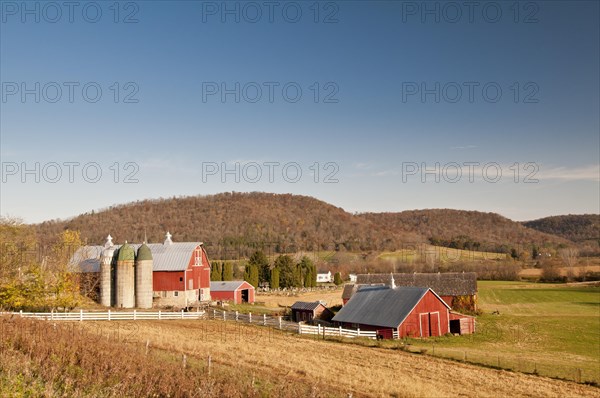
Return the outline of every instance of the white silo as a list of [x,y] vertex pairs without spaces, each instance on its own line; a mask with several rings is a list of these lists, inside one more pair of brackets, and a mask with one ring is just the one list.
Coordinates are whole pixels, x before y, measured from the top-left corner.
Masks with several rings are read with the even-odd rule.
[[138,250],[135,265],[135,297],[136,307],[141,308],[152,308],[153,290],[153,257],[150,248],[144,243]]
[[102,252],[100,262],[100,304],[107,307],[111,307],[113,294],[112,289],[112,278],[111,271],[114,253],[115,249],[112,241],[112,237],[108,234],[107,240],[104,246],[104,250]]
[[133,308],[135,304],[135,250],[126,241],[125,244],[119,249],[116,270],[116,297],[115,306],[121,308]]

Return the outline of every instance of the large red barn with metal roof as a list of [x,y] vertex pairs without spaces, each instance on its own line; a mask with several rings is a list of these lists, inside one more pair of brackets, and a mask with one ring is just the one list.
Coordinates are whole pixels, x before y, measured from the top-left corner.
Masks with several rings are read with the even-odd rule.
[[365,286],[359,287],[349,300],[335,316],[332,321],[343,327],[377,332],[378,337],[382,338],[423,337],[440,336],[450,332],[450,307],[431,288],[409,287],[383,286]]

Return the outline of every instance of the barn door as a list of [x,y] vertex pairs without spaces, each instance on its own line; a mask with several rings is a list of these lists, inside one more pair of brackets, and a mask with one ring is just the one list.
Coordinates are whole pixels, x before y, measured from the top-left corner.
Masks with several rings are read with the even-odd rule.
[[430,335],[430,330],[429,313],[421,313],[420,316],[420,337],[429,337]]
[[434,312],[436,313],[429,313],[430,336],[439,336],[440,334],[440,317],[438,312]]

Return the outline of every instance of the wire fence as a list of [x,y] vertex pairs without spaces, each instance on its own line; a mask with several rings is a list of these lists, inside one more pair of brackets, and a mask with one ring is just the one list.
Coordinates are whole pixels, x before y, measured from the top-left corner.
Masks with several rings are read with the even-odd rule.
[[432,344],[430,347],[419,345],[414,346],[410,345],[406,346],[405,351],[424,354],[440,358],[449,359],[456,361],[499,369],[529,374],[590,384],[595,385],[600,385],[600,363],[595,364],[596,369],[591,368],[583,364],[579,367],[570,365],[563,365],[536,360],[522,358],[517,354],[503,352],[493,353],[485,353],[466,350],[454,349],[450,349]]

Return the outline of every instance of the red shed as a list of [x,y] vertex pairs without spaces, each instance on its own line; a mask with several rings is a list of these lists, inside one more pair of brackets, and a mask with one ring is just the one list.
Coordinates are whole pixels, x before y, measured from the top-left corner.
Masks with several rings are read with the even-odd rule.
[[380,338],[392,338],[394,331],[401,337],[422,337],[439,336],[449,333],[449,312],[450,308],[431,288],[407,287],[365,286],[359,288],[348,302],[335,316],[332,320],[342,327],[358,328],[362,330],[377,331]]
[[252,285],[245,281],[214,281],[210,283],[211,296],[213,300],[231,301],[235,304],[244,303],[254,303],[255,299],[255,290]]

